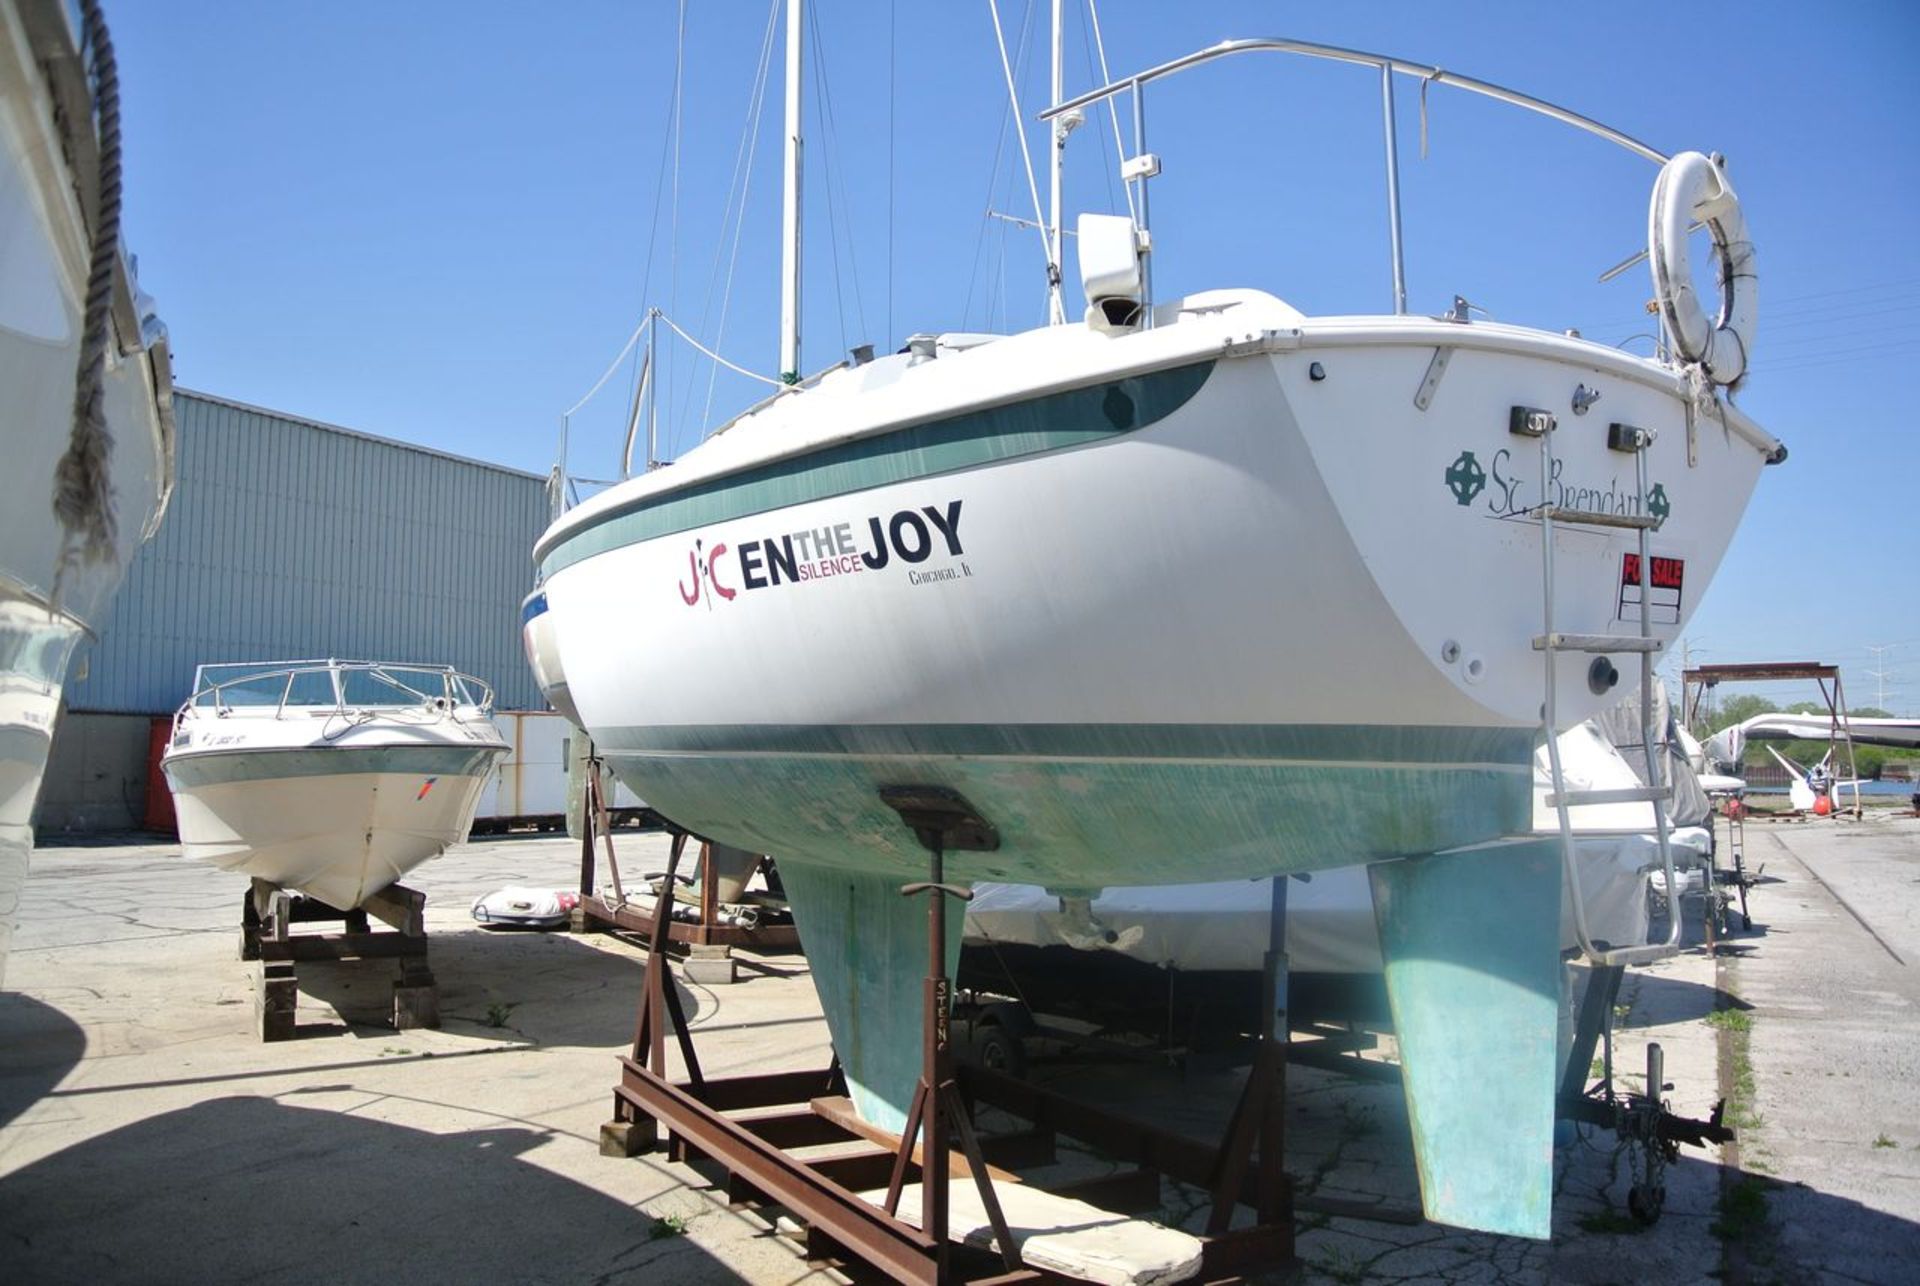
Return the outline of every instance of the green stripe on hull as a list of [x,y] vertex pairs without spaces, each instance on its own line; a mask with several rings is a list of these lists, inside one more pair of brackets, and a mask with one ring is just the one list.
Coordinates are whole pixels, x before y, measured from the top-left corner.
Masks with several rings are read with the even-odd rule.
[[1070,448],[1137,431],[1173,414],[1199,391],[1215,366],[1209,361],[965,413],[810,451],[616,506],[596,515],[540,554],[543,577],[603,552],[660,537],[787,507],[1024,456]]
[[[1437,851],[1524,829],[1531,820],[1531,735],[1414,728],[1398,757],[1384,755],[1378,738],[1400,730],[1369,729],[1344,743],[1333,729],[1183,729],[1171,735],[1136,726],[1108,729],[1091,741],[1084,730],[1005,729],[998,735],[1053,752],[986,754],[958,748],[987,733],[946,728],[869,730],[878,738],[909,738],[919,752],[636,751],[627,744],[668,738],[609,733],[598,742],[614,770],[657,810],[698,834],[784,860],[895,873],[917,870],[923,854],[876,792],[884,785],[939,784],[961,791],[1002,833],[999,852],[954,854],[948,861],[953,878],[1039,883],[1064,888],[1161,884],[1258,876]],[[1323,757],[1201,753],[1206,735],[1272,751],[1316,743]],[[805,737],[766,729],[763,746],[787,739],[810,745],[847,733],[813,729]]]
[[173,789],[190,789],[209,785],[347,774],[385,774],[429,776],[476,776],[486,773],[502,748],[458,746],[388,746],[384,747],[270,750],[256,748],[191,753],[166,760],[162,767]]
[[1439,726],[1082,723],[1048,724],[691,725],[614,728],[595,733],[596,743],[605,751],[661,754],[760,755],[863,757],[965,756],[1157,761],[1275,760],[1369,764],[1421,764],[1523,766],[1531,763],[1534,729]]

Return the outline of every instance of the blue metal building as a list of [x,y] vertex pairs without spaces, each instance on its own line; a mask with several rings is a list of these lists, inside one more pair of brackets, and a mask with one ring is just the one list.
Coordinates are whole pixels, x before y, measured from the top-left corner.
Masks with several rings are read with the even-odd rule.
[[210,662],[339,657],[449,664],[493,684],[502,710],[547,708],[524,661],[519,634],[519,604],[533,583],[531,548],[549,518],[543,477],[184,390],[176,395],[178,434],[177,486],[160,532],[137,555],[100,634],[67,689],[68,707],[43,791],[41,826],[86,827],[124,823],[114,799],[134,793],[134,741],[145,764],[147,717],[168,715],[188,697],[196,664]]

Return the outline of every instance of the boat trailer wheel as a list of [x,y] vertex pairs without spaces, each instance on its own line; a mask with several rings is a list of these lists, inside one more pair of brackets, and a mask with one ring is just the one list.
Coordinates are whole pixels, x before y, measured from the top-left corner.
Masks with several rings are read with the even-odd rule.
[[1614,1132],[1629,1155],[1633,1181],[1626,1198],[1630,1215],[1643,1226],[1652,1226],[1660,1219],[1666,1197],[1665,1166],[1679,1159],[1679,1144],[1661,1130],[1667,1107],[1660,1095],[1670,1087],[1664,1080],[1664,1061],[1661,1047],[1655,1042],[1647,1048],[1646,1093],[1629,1095],[1620,1100]]
[[1650,1186],[1635,1184],[1630,1189],[1628,1195],[1628,1209],[1633,1218],[1642,1225],[1649,1227],[1657,1223],[1663,1210],[1666,1192],[1664,1185]]

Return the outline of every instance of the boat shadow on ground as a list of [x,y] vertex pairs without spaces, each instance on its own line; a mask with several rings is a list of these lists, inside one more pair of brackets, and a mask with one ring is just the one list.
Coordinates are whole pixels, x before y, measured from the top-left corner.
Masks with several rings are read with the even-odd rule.
[[1746,1010],[1753,1007],[1734,995],[1715,987],[1667,976],[1649,970],[1632,976],[1632,1003],[1636,1026],[1653,1028],[1699,1021],[1720,1010]]
[[0,1129],[8,1124],[59,1084],[84,1056],[86,1045],[85,1031],[60,1009],[20,993],[0,993]]
[[[1555,1150],[1553,1236],[1550,1242],[1472,1232],[1427,1222],[1403,1223],[1391,1212],[1419,1210],[1420,1193],[1403,1093],[1397,1085],[1298,1066],[1288,1068],[1287,1169],[1303,1202],[1296,1224],[1304,1273],[1274,1280],[1326,1283],[1439,1281],[1692,1283],[1700,1280],[1811,1281],[1836,1272],[1839,1280],[1903,1281],[1920,1250],[1920,1224],[1866,1207],[1856,1201],[1729,1168],[1691,1148],[1666,1171],[1666,1212],[1649,1228],[1628,1214],[1628,1190],[1636,1180],[1635,1165],[1610,1130],[1580,1126]],[[1035,1067],[1034,1080],[1071,1086],[1076,1095],[1214,1145],[1224,1138],[1247,1071],[1181,1075],[1177,1070],[1062,1063]],[[1168,1183],[1159,1217],[1198,1232],[1209,1209],[1205,1192]],[[1382,1220],[1314,1212],[1315,1197],[1380,1208]],[[1813,1245],[1819,1228],[1846,1229],[1846,1245]],[[1075,1143],[1062,1143],[1062,1155],[1088,1153]]]
[[[645,951],[609,938],[586,941],[564,932],[494,931],[475,929],[431,932],[429,961],[437,984],[442,1031],[530,1045],[616,1048],[630,1039],[644,981]],[[297,970],[301,995],[297,1039],[314,1039],[354,1031],[362,1034],[391,1032],[392,993],[400,971],[392,960],[302,963]],[[676,981],[688,1022],[696,1023],[706,1005],[699,990]]]
[[[646,1210],[550,1172],[525,1157],[557,1137],[543,1129],[508,1127],[436,1133],[260,1096],[223,1097],[146,1119],[56,1153],[0,1179],[0,1235],[11,1280],[33,1282],[299,1280],[589,1281],[631,1275],[635,1280],[736,1281],[735,1274]],[[563,1147],[587,1146],[562,1136]]]

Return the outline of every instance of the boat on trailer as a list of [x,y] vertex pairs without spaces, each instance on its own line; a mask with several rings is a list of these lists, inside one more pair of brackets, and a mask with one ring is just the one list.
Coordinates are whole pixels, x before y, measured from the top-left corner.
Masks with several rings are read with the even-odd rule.
[[[781,369],[790,385],[663,469],[621,482],[557,518],[535,547],[542,580],[524,624],[541,682],[570,705],[615,773],[682,828],[778,860],[855,1103],[875,1123],[901,1129],[919,1076],[925,913],[899,887],[925,869],[924,833],[897,809],[951,791],[975,817],[973,849],[944,853],[944,880],[1025,882],[1066,894],[1367,864],[1430,1217],[1471,1228],[1548,1235],[1563,846],[1531,832],[1534,747],[1624,697],[1617,657],[1651,658],[1682,630],[1721,561],[1762,469],[1785,451],[1724,395],[1746,373],[1754,313],[1754,256],[1724,164],[1694,151],[1669,157],[1618,131],[1533,97],[1399,58],[1283,40],[1228,41],[1052,106],[1046,120],[1129,94],[1135,119],[1131,216],[1082,215],[1077,229],[1084,316],[1014,335],[917,335],[901,353],[798,376],[796,232],[789,237]],[[1273,51],[1370,67],[1383,84],[1396,293],[1390,314],[1315,316],[1254,287],[1158,293],[1146,189],[1161,160],[1144,145],[1148,86],[1229,57]],[[1648,242],[1663,338],[1650,358],[1556,331],[1406,310],[1392,100],[1397,75],[1493,97],[1628,149],[1655,167]],[[1710,317],[1693,289],[1686,229],[1708,227],[1727,296]],[[789,230],[798,162],[789,138]],[[950,901],[949,972],[960,917]]]
[[172,490],[175,442],[170,364],[164,330],[139,289],[120,242],[121,166],[118,73],[106,27],[94,0],[73,7],[61,0],[0,0],[0,455],[7,463],[0,475],[0,980],[32,846],[32,819],[73,655],[96,632],[136,550],[158,528]]
[[252,877],[266,886],[305,894],[340,911],[351,910],[467,836],[481,790],[507,748],[491,718],[493,695],[486,683],[448,667],[329,660],[199,666],[193,697],[178,711],[161,765],[173,795],[185,855]]

